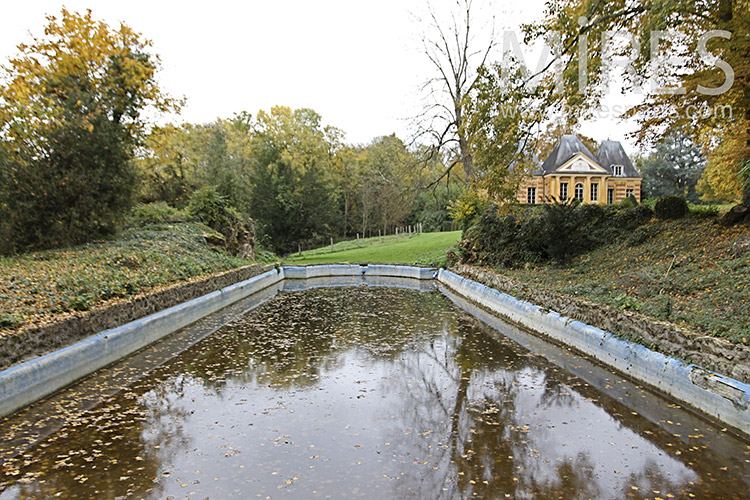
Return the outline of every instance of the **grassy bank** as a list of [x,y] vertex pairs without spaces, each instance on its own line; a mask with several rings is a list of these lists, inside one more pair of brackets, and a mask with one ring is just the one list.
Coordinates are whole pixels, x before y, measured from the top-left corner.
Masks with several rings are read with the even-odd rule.
[[461,235],[461,231],[441,232],[426,233],[410,236],[402,235],[398,238],[392,234],[381,239],[377,237],[355,240],[347,241],[328,246],[292,255],[283,260],[287,264],[309,264],[359,262],[384,263],[418,264],[423,265],[444,265],[446,251],[458,242]]
[[693,218],[674,221],[653,221],[641,227],[637,238],[630,237],[604,246],[578,257],[563,265],[529,265],[518,268],[496,267],[498,272],[537,286],[611,305],[626,310],[632,310],[675,323],[702,334],[723,337],[734,342],[748,343],[750,337],[750,228],[743,226],[725,228],[717,224],[715,218]]
[[156,225],[127,231],[110,240],[96,242],[73,248],[29,253],[15,257],[0,258],[0,332],[14,330],[30,324],[39,325],[78,311],[84,311],[94,307],[206,275],[246,265],[252,262],[230,256],[209,246],[203,236],[211,231],[203,225],[190,223]]

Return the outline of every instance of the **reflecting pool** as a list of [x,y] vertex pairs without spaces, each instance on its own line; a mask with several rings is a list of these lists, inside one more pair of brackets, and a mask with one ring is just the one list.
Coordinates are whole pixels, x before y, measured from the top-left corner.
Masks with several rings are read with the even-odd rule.
[[579,356],[497,321],[492,327],[457,307],[473,307],[448,294],[399,288],[356,286],[284,292],[208,335],[213,330],[183,332],[53,398],[0,423],[2,469],[0,500],[61,498],[230,499],[498,499],[745,498],[750,485],[750,446],[677,406]]

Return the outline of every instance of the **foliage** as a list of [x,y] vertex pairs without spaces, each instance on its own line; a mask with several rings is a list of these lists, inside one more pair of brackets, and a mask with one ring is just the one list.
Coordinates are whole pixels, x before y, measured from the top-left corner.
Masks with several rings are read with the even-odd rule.
[[475,90],[467,104],[464,127],[474,164],[476,186],[486,191],[494,200],[509,201],[514,199],[519,183],[534,167],[533,146],[533,128],[547,115],[538,91],[522,85],[529,75],[518,64],[504,69],[498,64],[490,68],[484,67],[480,68]]
[[378,137],[360,153],[357,159],[358,165],[357,183],[359,187],[357,195],[357,212],[360,217],[360,224],[355,224],[361,233],[379,229],[385,232],[407,218],[411,209],[411,196],[403,192],[411,185],[412,170],[418,163],[401,140],[394,135]]
[[618,203],[618,206],[622,208],[634,208],[639,205],[638,201],[635,197],[634,195],[629,196]]
[[147,110],[171,110],[177,105],[161,93],[155,79],[159,59],[148,52],[150,43],[123,23],[116,31],[93,19],[90,12],[83,15],[63,10],[60,19],[49,15],[44,37],[33,39],[32,43],[19,45],[19,54],[3,67],[3,77],[0,86],[0,135],[4,152],[0,164],[0,232],[3,237],[4,252],[82,242],[97,235],[112,233],[131,204],[136,175],[129,161],[146,125]]
[[660,219],[677,219],[685,217],[689,212],[687,203],[683,197],[672,195],[660,198],[656,203],[654,210],[655,216]]
[[173,207],[164,202],[156,202],[147,204],[137,204],[131,211],[128,217],[129,224],[133,226],[140,227],[153,224],[181,222],[185,222],[187,218],[184,212]]
[[321,125],[321,116],[309,109],[292,110],[286,107],[273,107],[270,112],[260,111],[253,125],[253,129],[249,139],[251,189],[250,212],[259,224],[264,243],[278,253],[292,252],[301,242],[316,241],[322,243],[340,227],[340,217],[334,175],[332,150],[336,147],[333,137],[337,131]]
[[719,206],[715,205],[706,205],[702,204],[700,205],[689,205],[689,209],[690,215],[703,218],[713,218],[719,216],[720,212]]
[[696,186],[705,168],[706,161],[700,149],[688,136],[683,134],[673,133],[657,144],[655,149],[650,155],[639,162],[639,170],[643,177],[642,193],[645,198],[657,198],[669,195],[677,195],[684,196],[690,203],[697,203],[699,199],[699,194],[696,190]]
[[610,240],[607,244],[566,262],[565,266],[542,264],[499,269],[502,273],[538,287],[585,298],[593,301],[639,312],[656,318],[670,321],[703,335],[721,336],[733,342],[750,343],[750,324],[746,321],[750,313],[750,304],[746,297],[750,284],[750,253],[747,249],[750,233],[746,226],[723,228],[710,219],[653,220],[632,231],[650,235],[635,246],[631,242],[632,234]]
[[[604,2],[596,0],[563,0],[548,3],[544,20],[526,27],[526,35],[532,40],[558,35],[560,60],[563,67],[559,78],[547,77],[544,86],[551,91],[553,87],[562,88],[556,103],[565,105],[571,119],[590,117],[607,92],[611,62],[614,58],[624,57],[632,61],[629,71],[624,74],[624,90],[639,90],[649,79],[666,90],[648,93],[643,101],[626,112],[625,117],[636,117],[640,125],[638,140],[645,143],[662,138],[674,130],[688,130],[707,154],[708,162],[703,178],[705,186],[703,191],[725,199],[736,199],[743,187],[737,175],[750,156],[750,144],[748,140],[750,100],[750,4],[745,1],[648,0]],[[731,33],[729,37],[714,37],[707,42],[708,56],[699,50],[702,36],[715,30]],[[636,43],[609,44],[613,33],[630,34]],[[652,35],[659,32],[668,38],[658,45],[660,57],[652,57]],[[585,58],[580,57],[579,44],[586,44]],[[587,75],[581,87],[581,74]]]
[[427,232],[440,231],[451,219],[449,211],[449,206],[458,196],[462,192],[460,185],[454,184],[435,186],[437,187],[421,192],[412,203],[411,214],[406,223],[414,225],[418,223],[423,225],[423,231]]
[[45,138],[50,149],[46,155],[36,159],[22,159],[15,155],[0,164],[0,233],[3,237],[0,251],[7,253],[34,248],[47,248],[86,241],[97,235],[111,234],[116,230],[130,206],[135,185],[135,176],[129,165],[129,153],[123,146],[124,139],[120,128],[104,117],[100,116],[91,119],[94,128],[90,131],[59,127]]
[[187,205],[186,210],[194,220],[205,224],[213,229],[221,232],[225,228],[233,223],[239,216],[236,210],[229,204],[228,199],[220,194],[215,186],[205,186],[192,194]]
[[544,205],[536,209],[517,208],[504,215],[492,210],[485,212],[474,225],[467,230],[460,249],[463,262],[508,266],[517,266],[525,263],[551,261],[563,263],[576,256],[592,250],[617,238],[630,233],[649,220],[653,214],[648,207],[625,208],[570,202]]
[[487,210],[491,208],[492,204],[485,194],[474,188],[468,188],[463,191],[459,197],[449,203],[448,210],[451,219],[460,224],[464,230],[468,228]]
[[220,194],[227,198],[230,204],[246,215],[249,211],[251,186],[246,166],[247,162],[246,145],[248,138],[248,122],[251,118],[248,114],[242,113],[229,120],[220,120],[203,125],[185,124],[179,126],[171,125],[155,128],[146,140],[147,154],[136,163],[144,181],[139,194],[141,201],[164,201],[174,206],[184,207],[192,192],[205,186],[215,186]]
[[134,296],[162,286],[245,265],[252,261],[232,257],[209,246],[203,236],[211,230],[201,224],[182,223],[155,225],[127,230],[116,238],[62,250],[48,250],[0,259],[0,330],[17,328],[29,324],[42,324],[69,311],[90,309],[106,302]]

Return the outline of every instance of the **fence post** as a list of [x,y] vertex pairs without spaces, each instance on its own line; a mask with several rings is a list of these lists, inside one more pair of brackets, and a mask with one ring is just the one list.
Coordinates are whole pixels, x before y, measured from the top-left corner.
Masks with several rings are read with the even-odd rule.
[[333,246],[334,242],[333,244],[333,239],[332,237],[330,238],[331,244],[331,252],[333,252],[334,251]]
[[381,230],[378,230],[379,239],[379,243],[382,244],[382,239]]
[[357,245],[359,248],[360,244],[360,237],[358,232],[357,234]]

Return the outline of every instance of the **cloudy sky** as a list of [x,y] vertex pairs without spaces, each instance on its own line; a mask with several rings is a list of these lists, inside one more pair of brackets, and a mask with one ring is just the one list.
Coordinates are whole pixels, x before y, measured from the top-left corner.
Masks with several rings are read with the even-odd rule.
[[[278,105],[313,108],[323,116],[324,122],[344,129],[348,142],[365,143],[375,137],[395,132],[404,139],[409,135],[408,119],[418,111],[417,100],[420,86],[432,73],[421,47],[421,35],[426,25],[426,0],[251,0],[243,2],[219,0],[183,1],[133,0],[125,1],[69,0],[26,0],[6,5],[0,20],[0,58],[4,61],[15,52],[16,44],[29,40],[29,33],[40,34],[45,24],[45,15],[59,13],[63,5],[72,10],[91,9],[95,17],[114,26],[122,20],[154,42],[154,51],[161,56],[163,65],[161,80],[163,88],[173,95],[186,97],[188,104],[177,121],[206,122],[244,110],[252,113]],[[518,2],[495,0],[494,5],[482,4],[477,27],[487,26],[494,15],[496,30],[516,29],[520,23],[539,19],[543,12],[543,0],[526,0],[520,8]],[[616,138],[629,128],[606,120],[607,135]],[[454,4],[451,0],[432,0],[439,10]],[[583,131],[600,131],[594,137],[602,139],[602,127],[588,125]]]

